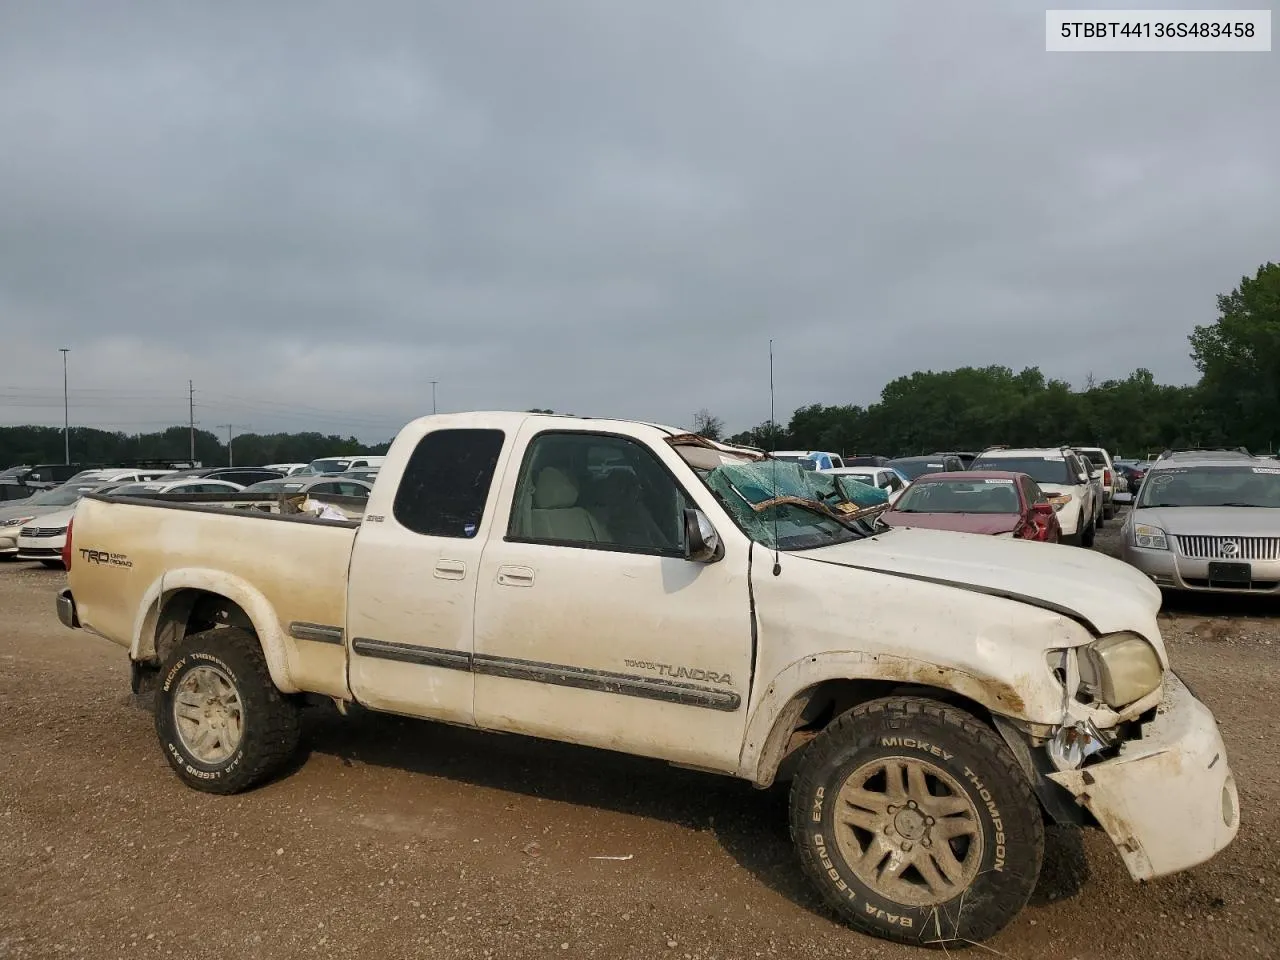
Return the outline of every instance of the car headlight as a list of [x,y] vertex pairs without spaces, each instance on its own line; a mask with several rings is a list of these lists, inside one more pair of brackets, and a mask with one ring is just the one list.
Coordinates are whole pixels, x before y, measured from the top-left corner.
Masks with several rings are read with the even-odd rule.
[[1064,507],[1070,503],[1072,499],[1068,493],[1063,495],[1052,495],[1047,497],[1048,501],[1052,505],[1055,512],[1060,512]]
[[1081,686],[1095,698],[1099,698],[1115,709],[1120,709],[1148,695],[1162,683],[1164,671],[1157,650],[1144,638],[1134,633],[1117,633],[1103,637],[1078,650],[1078,664]]
[[1135,546],[1150,549],[1168,549],[1168,543],[1166,533],[1161,528],[1146,524],[1136,523],[1133,528],[1133,538]]
[[36,518],[34,517],[20,517],[3,521],[0,525],[5,527],[18,526],[25,524]]

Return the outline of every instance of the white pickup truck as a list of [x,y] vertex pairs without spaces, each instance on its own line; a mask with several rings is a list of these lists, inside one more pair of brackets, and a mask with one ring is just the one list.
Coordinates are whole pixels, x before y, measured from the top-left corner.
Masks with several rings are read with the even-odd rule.
[[277,773],[297,746],[302,694],[367,708],[622,751],[747,780],[762,788],[789,778],[792,833],[802,869],[834,908],[856,929],[917,945],[983,940],[1000,929],[1024,906],[1041,870],[1045,821],[1099,826],[1110,836],[1134,879],[1192,868],[1230,844],[1240,824],[1236,789],[1215,719],[1170,669],[1156,620],[1160,593],[1129,566],[1097,554],[1053,545],[923,530],[877,530],[820,485],[834,480],[751,452],[652,424],[515,413],[473,413],[416,419],[395,439],[360,522],[232,510],[222,505],[89,496],[79,504],[68,540],[69,586],[56,601],[61,620],[128,648],[136,691],[155,690],[155,724],[164,756],[185,784],[214,793],[236,793]]

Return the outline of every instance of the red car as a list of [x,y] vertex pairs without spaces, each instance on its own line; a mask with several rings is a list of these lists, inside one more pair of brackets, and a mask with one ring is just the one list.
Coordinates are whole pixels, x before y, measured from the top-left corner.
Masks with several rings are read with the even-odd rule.
[[937,529],[979,534],[1013,537],[1044,542],[1059,542],[1061,528],[1052,504],[1034,481],[1025,474],[1001,471],[968,471],[925,474],[913,481],[892,506],[879,517],[882,523],[891,526]]

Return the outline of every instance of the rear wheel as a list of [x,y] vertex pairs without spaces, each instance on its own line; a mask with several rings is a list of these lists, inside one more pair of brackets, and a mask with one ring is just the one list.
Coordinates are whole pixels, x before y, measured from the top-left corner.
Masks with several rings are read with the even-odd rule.
[[187,785],[204,792],[227,794],[243,791],[270,777],[295,753],[300,735],[298,707],[275,688],[256,637],[238,628],[217,628],[188,636],[178,643],[162,670],[154,702],[155,727],[169,765]]
[[1043,854],[1043,821],[1036,798],[1008,748],[991,730],[964,711],[925,698],[893,697],[866,703],[836,719],[807,746],[791,791],[791,833],[806,874],[845,921],[863,932],[900,942],[937,947],[984,940],[999,931],[1022,909],[1036,884]]

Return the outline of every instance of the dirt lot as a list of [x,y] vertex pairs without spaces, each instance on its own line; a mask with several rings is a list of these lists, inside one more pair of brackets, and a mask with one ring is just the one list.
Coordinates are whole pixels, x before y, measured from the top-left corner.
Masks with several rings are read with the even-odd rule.
[[[101,640],[59,626],[51,602],[64,577],[38,567],[10,564],[0,570],[0,958],[297,957],[593,957],[900,957],[925,955],[853,934],[830,918],[804,884],[786,836],[784,791],[757,792],[748,785],[596,751],[368,715],[344,719],[322,708],[307,719],[307,754],[289,776],[245,796],[218,799],[182,788],[159,755],[150,719],[129,696],[125,655]],[[1056,831],[1036,901],[989,948],[1000,956],[1027,959],[1280,956],[1280,765],[1272,748],[1280,728],[1280,607],[1232,600],[1171,601],[1163,626],[1176,665],[1222,722],[1242,796],[1243,825],[1239,840],[1218,859],[1191,872],[1144,885],[1132,884],[1106,838],[1094,832]]]

